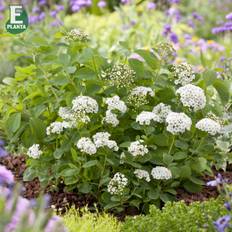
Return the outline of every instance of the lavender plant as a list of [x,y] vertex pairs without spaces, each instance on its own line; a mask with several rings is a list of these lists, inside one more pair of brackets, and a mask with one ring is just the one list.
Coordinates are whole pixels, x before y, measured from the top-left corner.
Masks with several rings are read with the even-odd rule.
[[57,216],[52,216],[50,212],[45,210],[46,204],[47,204],[45,198],[42,198],[36,202],[37,201],[30,201],[20,196],[20,185],[14,185],[14,177],[12,173],[8,170],[4,166],[0,165],[0,210],[1,214],[0,223],[0,230],[4,232],[11,232],[16,231],[23,232],[27,231],[30,232],[34,231],[39,232],[51,232],[55,231],[60,232],[65,232],[66,230],[62,223],[61,219]]
[[221,232],[223,232],[230,231],[232,227],[231,220],[232,212],[231,214],[232,207],[231,209],[232,203],[232,197],[231,186],[232,185],[228,184],[228,180],[223,178],[221,174],[217,174],[217,175],[215,178],[215,180],[210,181],[206,184],[209,186],[217,187],[218,189],[218,190],[225,201],[225,203],[224,205],[227,210],[227,214],[226,215],[219,218],[214,222],[214,224],[216,231]]

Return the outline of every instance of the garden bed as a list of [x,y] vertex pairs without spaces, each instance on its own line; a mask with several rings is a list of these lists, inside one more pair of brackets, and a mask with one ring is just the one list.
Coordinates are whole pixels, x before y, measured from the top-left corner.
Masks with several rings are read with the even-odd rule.
[[[57,212],[64,214],[71,206],[75,206],[75,208],[80,209],[88,205],[89,211],[95,211],[97,204],[97,200],[89,194],[80,194],[73,192],[66,192],[63,190],[63,186],[60,185],[56,190],[51,191],[51,186],[44,189],[41,188],[38,178],[27,182],[23,181],[23,174],[26,168],[25,158],[22,154],[18,156],[8,156],[4,158],[0,158],[0,164],[4,165],[13,172],[15,177],[16,181],[23,183],[24,188],[23,191],[23,197],[30,199],[37,198],[42,192],[47,193],[51,196],[50,207],[57,210]],[[206,201],[213,198],[217,198],[219,194],[217,188],[205,185],[200,192],[194,193],[190,193],[183,189],[177,189],[176,201],[181,201],[183,200],[186,204],[190,204],[197,201]],[[132,207],[128,207],[121,213],[115,215],[120,219],[124,219],[125,216],[130,215],[130,216],[137,215],[140,213],[137,209]],[[220,173],[225,180],[227,180],[227,183],[232,183],[232,171],[229,165],[228,171],[222,171],[218,172],[214,171],[214,174]],[[214,178],[206,175],[201,179],[206,183]]]

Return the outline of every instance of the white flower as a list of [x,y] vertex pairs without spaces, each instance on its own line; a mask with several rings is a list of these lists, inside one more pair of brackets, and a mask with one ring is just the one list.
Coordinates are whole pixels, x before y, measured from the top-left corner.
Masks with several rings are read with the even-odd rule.
[[195,79],[195,75],[193,71],[193,69],[191,65],[187,63],[182,63],[174,66],[175,76],[178,78],[175,81],[175,83],[176,85],[181,84],[183,86],[190,83]]
[[114,176],[110,181],[108,185],[108,192],[113,195],[115,194],[120,195],[122,194],[124,189],[127,185],[128,184],[128,180],[125,176],[124,174],[117,172]]
[[74,118],[73,113],[68,107],[60,107],[58,113],[58,114],[62,119],[67,120],[73,120],[73,116]]
[[96,100],[90,97],[86,96],[77,96],[72,102],[72,110],[75,112],[80,113],[84,113],[88,114],[89,113],[97,113],[98,111],[98,104]]
[[154,179],[161,180],[168,180],[172,178],[172,174],[170,170],[165,167],[160,166],[156,166],[158,167],[153,168],[151,172],[151,174]]
[[204,92],[200,87],[192,85],[193,84],[189,84],[179,88],[176,92],[178,94],[180,94],[180,100],[184,106],[188,107],[194,111],[196,111],[204,108],[206,104],[206,98]]
[[108,106],[108,110],[117,110],[121,112],[121,113],[125,113],[127,109],[127,108],[126,104],[122,101],[120,100],[119,96],[115,95],[117,96],[115,96],[111,98],[106,98],[106,100],[105,101]]
[[158,121],[159,119],[159,118],[155,113],[146,111],[141,112],[138,116],[137,114],[136,121],[137,122],[141,125],[150,125],[151,121]]
[[81,137],[83,138],[79,139],[76,145],[79,150],[84,153],[86,153],[90,155],[92,155],[96,153],[97,151],[97,149],[95,145],[91,140],[90,138],[86,137]]
[[103,118],[103,122],[107,122],[105,123],[110,124],[114,127],[116,127],[119,123],[119,119],[118,121],[117,116],[116,114],[111,112],[111,110],[107,110],[106,112],[106,116]]
[[59,133],[63,132],[63,130],[67,128],[71,128],[73,126],[71,122],[67,122],[63,121],[65,122],[55,122],[51,123],[49,127],[46,128],[46,133],[47,135],[54,134],[61,134]]
[[190,118],[184,113],[180,113],[173,112],[169,113],[166,119],[167,125],[168,123],[167,130],[168,131],[173,134],[184,133],[186,130],[190,130],[192,123],[191,118]]
[[109,140],[109,139],[111,135],[107,132],[99,132],[97,133],[93,136],[93,140],[97,148],[103,147],[105,146],[115,151],[118,151],[119,147],[118,149],[117,143],[113,140]]
[[135,142],[131,142],[130,146],[128,148],[128,152],[134,156],[143,156],[149,152],[149,150],[148,150],[146,145],[141,144],[141,142],[139,141],[133,141]]
[[32,158],[36,159],[40,157],[42,153],[42,151],[40,149],[40,145],[38,144],[33,144],[28,150],[27,155]]
[[137,168],[134,172],[134,173],[138,179],[145,179],[145,181],[150,182],[151,178],[150,180],[150,176],[148,172],[144,170],[138,169]]
[[164,103],[160,103],[154,107],[152,111],[154,113],[158,116],[158,120],[157,121],[161,123],[164,122],[165,122],[167,116],[171,111],[171,106],[163,104]]
[[209,118],[204,118],[197,122],[196,127],[197,128],[202,131],[204,131],[210,134],[210,135],[214,135],[218,133],[220,133],[221,129],[221,125],[217,122]]
[[148,95],[152,97],[154,96],[154,92],[153,91],[150,87],[138,86],[139,87],[135,87],[131,92],[131,95],[144,96],[148,96]]

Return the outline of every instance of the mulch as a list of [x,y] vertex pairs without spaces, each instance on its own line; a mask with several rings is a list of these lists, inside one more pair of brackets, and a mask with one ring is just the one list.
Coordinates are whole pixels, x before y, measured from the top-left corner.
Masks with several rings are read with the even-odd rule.
[[[73,192],[65,192],[63,186],[58,186],[58,190],[54,191],[49,190],[49,187],[43,191],[47,193],[51,196],[50,206],[55,209],[60,213],[64,213],[69,207],[74,206],[78,209],[85,207],[87,205],[90,210],[97,207],[97,200],[89,194],[80,194]],[[23,196],[29,199],[37,198],[41,192],[41,187],[38,179],[37,178],[32,181],[24,182],[23,179],[23,174],[26,168],[26,161],[23,155],[17,156],[8,156],[4,158],[0,158],[0,164],[2,164],[12,171],[15,177],[15,180],[23,183]],[[211,198],[216,198],[219,194],[216,187],[203,186],[202,191],[197,193],[190,193],[183,189],[177,189],[177,200],[182,200],[189,204],[195,201],[204,201]],[[229,182],[227,183],[232,183],[232,166],[229,166],[227,172],[220,171],[221,175]],[[134,215],[139,214],[138,210],[129,208],[121,215],[117,215],[121,220],[127,215]],[[204,176],[203,179],[205,183],[214,178],[210,176]]]

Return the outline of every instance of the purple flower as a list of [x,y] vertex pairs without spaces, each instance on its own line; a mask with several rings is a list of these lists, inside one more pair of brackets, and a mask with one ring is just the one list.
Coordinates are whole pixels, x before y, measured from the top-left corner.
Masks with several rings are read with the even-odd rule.
[[228,14],[226,16],[227,21],[228,20],[232,20],[232,12]]
[[45,16],[45,12],[41,12],[38,17],[39,21],[40,21],[44,20],[46,15]]
[[181,14],[179,10],[173,7],[169,8],[166,12],[166,15],[170,17],[175,19],[177,23],[178,22],[181,20]]
[[48,2],[45,0],[39,0],[38,2],[39,6],[40,4],[41,6],[46,4]]
[[170,37],[170,39],[173,43],[177,44],[179,40],[178,41],[178,37],[175,33],[171,32]]
[[52,27],[58,27],[64,24],[63,23],[63,22],[58,19],[55,20],[50,23],[51,28]]
[[14,177],[12,173],[12,172],[5,168],[7,167],[0,165],[0,185],[2,184],[6,184],[10,185],[14,183]]
[[71,11],[72,10],[74,12],[76,12],[83,8],[89,7],[92,3],[92,0],[70,0]]
[[100,0],[97,5],[98,5],[99,8],[102,8],[106,7],[106,2],[104,0]]
[[52,10],[50,13],[50,16],[54,18],[55,18],[58,12],[56,10]]
[[63,232],[68,231],[63,227],[61,218],[57,216],[53,216],[49,221],[44,231],[45,232],[50,232],[57,231],[58,227],[59,229],[60,232],[63,231]]
[[231,211],[231,204],[228,202],[227,201],[224,205],[227,210],[230,211]]
[[180,0],[169,0],[169,3],[172,4],[176,4],[180,3]]
[[142,57],[138,54],[136,53],[135,53],[131,54],[132,55],[128,58],[130,59],[134,59],[137,60],[141,62],[142,62],[146,61],[142,58],[144,57]]
[[166,24],[163,29],[163,35],[167,36],[167,35],[171,33],[171,25],[167,24]]
[[204,21],[204,17],[197,13],[198,12],[193,12],[192,15],[194,19],[200,21],[198,22],[203,22]]
[[148,10],[152,10],[156,8],[156,4],[153,2],[148,2],[147,4],[147,8]]
[[130,0],[121,0],[121,3],[124,4],[129,4],[130,2]]
[[59,12],[64,10],[64,6],[62,5],[56,5],[55,7],[57,12],[58,11]]
[[215,187],[223,183],[224,181],[220,173],[216,176],[215,180],[207,182],[207,184],[206,185],[211,187]]
[[229,215],[225,215],[227,216],[224,216],[220,218],[216,221],[215,220],[214,225],[217,231],[220,232],[225,232],[225,230],[229,225],[229,224],[231,217]]
[[4,141],[0,139],[0,158],[2,158],[8,156],[8,152],[4,149],[5,142]]
[[[20,222],[22,218],[26,216],[27,219],[29,224],[32,226],[35,220],[35,215],[33,211],[31,210],[30,206],[30,201],[22,197],[18,197],[16,205],[16,208],[12,218],[11,217],[11,222],[7,225],[4,231],[5,232],[11,232],[15,230]],[[13,198],[12,198],[8,200],[6,206],[6,210],[9,211],[13,209],[14,207],[14,202]]]

